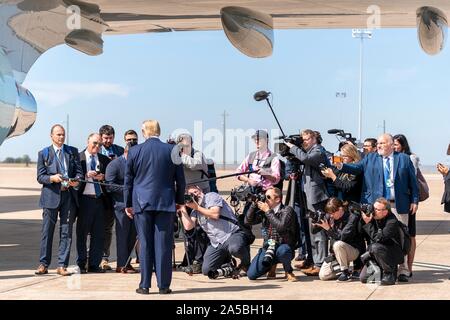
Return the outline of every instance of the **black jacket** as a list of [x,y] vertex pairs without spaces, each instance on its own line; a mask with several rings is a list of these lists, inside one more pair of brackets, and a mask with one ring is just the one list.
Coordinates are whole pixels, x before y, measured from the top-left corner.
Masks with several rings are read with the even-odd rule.
[[445,187],[444,192],[441,203],[444,204],[444,211],[450,213],[450,171],[444,178]]
[[[295,218],[295,212],[293,207],[281,205],[280,209],[277,214],[272,210],[270,210],[264,214],[254,205],[252,205],[246,214],[244,222],[247,224],[252,225],[262,223],[262,228],[268,231],[271,227],[275,236],[281,237],[281,241],[278,239],[274,239],[283,244],[287,244],[294,249],[296,244],[296,237],[295,233],[297,232],[295,226],[296,221]],[[264,241],[265,242],[269,239],[268,232],[263,231]]]
[[333,170],[336,175],[336,180],[331,184],[335,187],[336,195],[337,197],[345,201],[349,201],[360,202],[362,190],[363,179],[362,175],[355,176],[350,174],[346,174],[338,171],[339,170]]
[[398,246],[401,250],[401,241],[400,228],[398,224],[398,221],[394,214],[390,212],[384,219],[378,220],[373,219],[370,223],[364,225],[364,222],[361,218],[362,227],[363,231],[367,234],[370,239],[370,243],[377,243],[386,245],[391,246]]
[[359,250],[360,253],[364,253],[366,249],[364,240],[362,235],[359,230],[360,219],[361,220],[360,216],[353,214],[348,213],[350,212],[345,212],[343,216],[339,220],[335,220],[332,227],[326,232],[332,241],[342,241],[346,243]]

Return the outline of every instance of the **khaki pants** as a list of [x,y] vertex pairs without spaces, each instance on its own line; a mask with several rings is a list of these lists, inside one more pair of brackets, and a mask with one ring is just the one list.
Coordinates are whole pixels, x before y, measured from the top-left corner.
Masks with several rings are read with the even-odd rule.
[[[342,241],[336,241],[333,245],[333,249],[336,259],[340,266],[341,271],[348,270],[350,262],[351,262],[357,259],[359,255],[359,250],[346,243]],[[332,280],[337,278],[337,273],[331,269],[331,264],[324,262],[319,273],[319,278],[324,281],[328,280]]]
[[[408,265],[408,260],[407,255],[405,255],[403,264],[400,264],[398,267],[398,275],[402,274],[408,276],[409,276],[410,273]],[[399,214],[394,206],[392,206],[391,209],[392,213],[396,216],[398,220],[407,226],[408,226],[409,218],[409,214]]]

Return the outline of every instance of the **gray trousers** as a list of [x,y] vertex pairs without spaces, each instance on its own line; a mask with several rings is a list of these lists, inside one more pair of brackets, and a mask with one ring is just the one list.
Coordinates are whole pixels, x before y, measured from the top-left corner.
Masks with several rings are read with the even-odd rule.
[[210,243],[206,251],[203,260],[202,273],[207,276],[210,271],[215,271],[221,267],[224,264],[229,262],[232,256],[241,259],[241,265],[246,266],[250,266],[250,248],[245,237],[245,234],[239,231],[232,234],[229,239],[222,244],[219,244],[217,248],[214,248]]
[[[325,259],[328,255],[328,237],[325,231],[319,227],[322,230],[313,234],[313,229],[311,218],[309,218],[309,228],[311,240],[311,246],[313,257],[313,261],[315,266],[319,268],[321,267]],[[327,201],[324,201],[313,205],[315,210],[323,210]]]

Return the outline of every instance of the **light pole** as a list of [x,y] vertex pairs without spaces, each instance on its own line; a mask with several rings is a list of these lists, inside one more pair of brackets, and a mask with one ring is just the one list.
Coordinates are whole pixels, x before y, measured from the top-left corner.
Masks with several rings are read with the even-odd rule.
[[372,33],[370,30],[364,29],[352,29],[352,37],[355,38],[359,38],[360,40],[360,66],[359,89],[359,110],[358,133],[358,138],[360,142],[362,138],[362,98],[363,76],[363,42],[364,38],[371,39],[372,37]]
[[[336,92],[335,95],[336,99],[337,98],[345,99],[347,94],[346,92]],[[340,108],[339,121],[339,128],[342,129],[342,103],[339,103]]]

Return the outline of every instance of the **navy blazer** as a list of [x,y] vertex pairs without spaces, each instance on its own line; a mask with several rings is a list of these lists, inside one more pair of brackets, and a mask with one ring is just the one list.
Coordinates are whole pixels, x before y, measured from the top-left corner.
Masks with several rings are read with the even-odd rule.
[[[41,195],[39,203],[40,208],[57,209],[60,203],[61,183],[51,183],[49,177],[58,173],[58,169],[56,155],[53,146],[49,147],[45,148],[38,153],[37,170],[37,181],[44,186],[42,186]],[[76,148],[67,145],[63,145],[63,153],[65,157],[65,161],[68,166],[68,174],[69,178],[75,178],[82,179],[83,175],[78,152]],[[70,187],[69,189],[78,207],[77,191]]]
[[124,192],[125,203],[127,208],[133,207],[135,212],[153,211],[176,212],[175,204],[184,204],[185,180],[182,164],[174,164],[171,155],[174,145],[161,142],[158,138],[150,138],[145,142],[130,149],[128,154],[125,173]]
[[[419,204],[419,195],[417,181],[414,167],[408,154],[394,152],[394,182],[396,209],[399,214],[406,214],[409,212],[411,203]],[[377,153],[370,153],[357,163],[351,164],[344,164],[342,170],[344,172],[350,173],[355,175],[364,174],[361,199],[361,203],[369,203],[373,204],[377,198],[383,197],[384,185],[384,178],[383,157]]]
[[[101,154],[102,153],[97,153],[98,158],[100,166],[100,173],[105,174],[107,165],[112,161],[108,158],[108,157]],[[86,176],[87,172],[86,161],[87,161],[85,153],[86,149],[85,149],[79,154],[80,158],[81,166],[83,174],[83,180],[87,180]],[[86,183],[81,182],[79,188],[79,195],[81,196],[84,192],[86,185]],[[103,195],[107,196],[106,189],[104,186],[100,186],[103,193]]]
[[[115,159],[111,161],[108,165],[106,169],[105,181],[108,183],[122,186],[124,185],[124,178],[125,174],[126,160],[124,156]],[[114,208],[117,210],[121,210],[125,209],[125,206],[123,194],[123,187],[121,189],[117,186],[107,186],[107,190],[111,195],[114,202]]]

